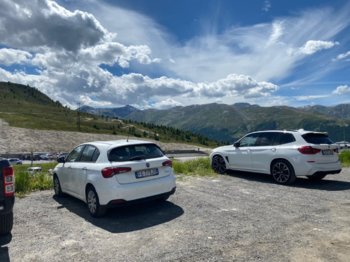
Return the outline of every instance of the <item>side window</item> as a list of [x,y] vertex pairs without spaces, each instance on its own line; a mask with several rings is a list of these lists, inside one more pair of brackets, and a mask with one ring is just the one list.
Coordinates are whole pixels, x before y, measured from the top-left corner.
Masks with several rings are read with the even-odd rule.
[[282,134],[281,134],[279,142],[280,145],[294,142],[296,141],[293,135],[293,134],[288,133],[284,133]]
[[256,146],[269,146],[274,145],[275,135],[276,134],[271,132],[267,132],[265,133],[259,133],[259,134],[256,140],[255,145]]
[[80,161],[81,162],[94,162],[96,161],[99,154],[99,152],[97,148],[91,145],[86,145],[84,149],[81,156]]
[[86,145],[82,145],[77,147],[68,155],[67,159],[66,157],[66,162],[78,162],[80,159],[81,153],[83,149],[85,146]]
[[255,145],[258,135],[259,134],[251,134],[249,135],[248,135],[242,138],[239,142],[240,147],[246,147]]

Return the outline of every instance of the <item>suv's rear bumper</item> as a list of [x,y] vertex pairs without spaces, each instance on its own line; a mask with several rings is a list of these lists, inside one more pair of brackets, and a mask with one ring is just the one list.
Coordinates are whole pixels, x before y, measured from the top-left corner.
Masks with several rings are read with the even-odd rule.
[[14,205],[15,199],[15,197],[8,197],[2,200],[0,200],[0,214],[8,213],[12,211]]
[[341,171],[341,169],[337,170],[327,171],[318,171],[312,174],[313,175],[326,175],[335,174],[339,174]]

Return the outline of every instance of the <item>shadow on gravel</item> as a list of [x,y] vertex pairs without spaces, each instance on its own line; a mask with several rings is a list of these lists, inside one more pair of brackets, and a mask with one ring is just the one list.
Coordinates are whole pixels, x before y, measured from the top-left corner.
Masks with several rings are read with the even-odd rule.
[[[298,177],[292,187],[296,187],[316,190],[333,191],[339,191],[350,190],[350,182],[346,181],[332,180],[332,174],[320,181],[312,181],[306,178],[302,177]],[[246,172],[236,171],[227,171],[227,175],[247,180],[260,182],[270,184],[275,184],[275,183],[270,175],[263,174],[257,173]]]
[[125,233],[140,230],[168,222],[184,214],[184,210],[180,207],[168,201],[161,202],[153,201],[143,203],[131,206],[109,209],[104,217],[100,218],[95,218],[91,217],[87,209],[86,204],[81,201],[70,196],[65,196],[63,197],[53,197],[61,206],[58,208],[65,208],[83,218],[87,221],[96,226],[113,233]]
[[9,262],[10,260],[9,255],[9,251],[7,246],[3,246],[11,242],[12,238],[12,236],[10,233],[9,235],[1,236],[0,237],[0,261],[3,262]]

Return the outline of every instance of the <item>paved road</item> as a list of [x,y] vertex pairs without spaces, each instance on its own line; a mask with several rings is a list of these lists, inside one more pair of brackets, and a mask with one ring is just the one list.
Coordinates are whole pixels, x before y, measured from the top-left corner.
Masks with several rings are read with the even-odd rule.
[[299,178],[294,186],[282,186],[274,184],[269,176],[246,173],[235,173],[228,175],[207,178],[179,176],[177,193],[164,203],[150,203],[133,207],[111,210],[104,219],[94,219],[90,217],[83,203],[70,197],[54,199],[51,191],[35,192],[22,199],[17,199],[15,207],[15,223],[11,238],[1,238],[0,261],[163,261],[324,261],[350,261],[350,169],[344,169],[340,175],[327,177],[324,181],[315,183]]

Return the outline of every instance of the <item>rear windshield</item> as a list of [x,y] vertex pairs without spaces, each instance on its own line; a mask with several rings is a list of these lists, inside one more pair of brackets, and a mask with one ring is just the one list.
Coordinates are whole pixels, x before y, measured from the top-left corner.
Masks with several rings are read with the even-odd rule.
[[309,133],[302,135],[302,136],[306,142],[314,144],[333,144],[333,141],[327,136],[329,135],[317,133]]
[[108,155],[108,160],[112,162],[130,161],[137,160],[156,158],[161,157],[164,155],[160,148],[157,145],[153,144],[140,144],[138,145],[133,145],[118,147],[111,150]]

